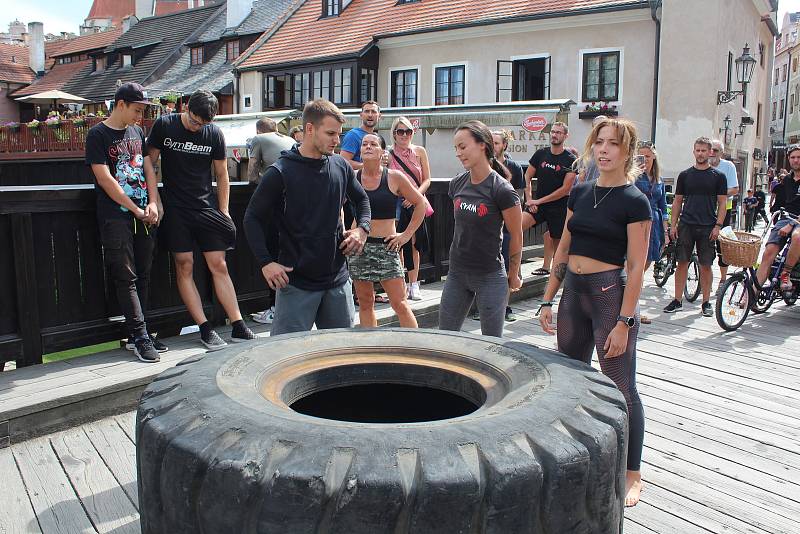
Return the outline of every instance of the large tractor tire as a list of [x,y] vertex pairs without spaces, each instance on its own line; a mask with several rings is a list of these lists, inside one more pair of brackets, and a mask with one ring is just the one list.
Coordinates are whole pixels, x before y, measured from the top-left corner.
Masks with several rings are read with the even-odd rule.
[[474,533],[609,534],[622,532],[627,442],[627,416],[624,398],[611,381],[587,365],[524,343],[460,333],[425,330],[379,329],[371,330],[333,330],[287,335],[188,359],[157,377],[142,395],[137,416],[137,464],[142,534],[299,533]]

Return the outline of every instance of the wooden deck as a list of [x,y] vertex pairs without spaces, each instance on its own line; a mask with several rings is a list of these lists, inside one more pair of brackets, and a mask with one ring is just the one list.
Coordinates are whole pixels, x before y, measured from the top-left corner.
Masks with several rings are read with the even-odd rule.
[[[665,316],[660,310],[669,300],[668,293],[649,284],[643,295],[643,310],[655,320],[641,329],[638,357],[638,378],[647,416],[643,471],[645,487],[640,505],[626,511],[626,534],[753,533],[800,533],[800,335],[800,306],[789,308],[778,302],[766,315],[751,317],[737,333],[722,333],[714,319],[700,316],[699,305],[684,304],[684,312]],[[0,533],[13,532],[73,533],[88,532],[139,533],[135,477],[133,419],[132,411],[15,444],[0,450],[0,476],[4,482],[0,497]],[[533,317],[539,301],[532,299],[515,304],[520,320],[507,324],[506,336],[552,348],[555,339],[542,333]],[[182,340],[161,367],[167,367],[195,348],[180,348]],[[76,379],[66,374],[39,388],[43,395],[58,388],[57,383]],[[144,365],[129,360],[116,363],[128,373],[139,373]],[[465,329],[478,332],[478,324],[468,320]]]

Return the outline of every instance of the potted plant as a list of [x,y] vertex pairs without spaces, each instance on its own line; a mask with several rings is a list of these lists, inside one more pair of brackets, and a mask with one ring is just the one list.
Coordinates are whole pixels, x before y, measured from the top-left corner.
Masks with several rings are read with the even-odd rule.
[[27,123],[26,124],[26,125],[29,130],[38,131],[40,125],[40,121],[33,119],[33,120]]
[[49,127],[55,129],[59,127],[61,123],[61,118],[57,115],[51,115],[45,120],[45,124]]
[[9,122],[4,125],[4,128],[9,131],[15,132],[19,130],[19,122],[15,122],[11,121],[13,122]]
[[616,105],[600,101],[602,102],[592,102],[585,106],[584,110],[579,111],[579,119],[593,119],[599,115],[603,115],[611,117],[618,116],[618,110]]

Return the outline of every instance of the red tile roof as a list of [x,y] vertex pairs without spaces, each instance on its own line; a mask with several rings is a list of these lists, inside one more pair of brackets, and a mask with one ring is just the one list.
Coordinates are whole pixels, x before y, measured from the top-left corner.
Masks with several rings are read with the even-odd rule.
[[84,35],[70,39],[60,40],[60,45],[51,51],[46,48],[49,57],[55,57],[74,54],[78,54],[97,49],[102,49],[109,45],[122,35],[122,29],[121,28],[112,28],[108,30],[91,34]]
[[23,45],[10,44],[0,43],[0,63],[10,63],[21,64],[27,66],[29,63],[29,51],[27,46]]
[[111,19],[114,26],[120,25],[123,18],[127,16],[135,13],[135,0],[94,0],[89,13],[86,19]]
[[239,64],[241,68],[280,64],[357,54],[370,44],[374,37],[417,31],[430,31],[447,27],[467,25],[554,13],[576,13],[586,9],[636,4],[647,6],[647,0],[514,0],[477,2],[445,0],[426,0],[397,6],[397,0],[354,0],[339,16],[320,18],[323,0],[306,0],[288,20],[265,42]]
[[59,90],[76,74],[83,68],[92,62],[90,59],[66,64],[57,64],[42,77],[36,80],[28,86],[18,90],[13,93],[12,98],[16,98],[31,95],[50,90]]
[[0,81],[25,84],[31,83],[35,78],[35,73],[29,68],[29,51],[27,46],[7,44],[0,43]]

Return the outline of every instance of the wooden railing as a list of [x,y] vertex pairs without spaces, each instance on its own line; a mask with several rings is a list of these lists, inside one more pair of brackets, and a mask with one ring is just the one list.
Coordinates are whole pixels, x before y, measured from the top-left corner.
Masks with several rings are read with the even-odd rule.
[[[18,366],[42,363],[42,354],[125,338],[124,323],[118,318],[120,311],[114,291],[105,273],[95,214],[95,194],[90,184],[41,187],[0,187],[0,250],[5,251],[0,257],[0,362],[16,360]],[[271,303],[272,297],[253,258],[242,231],[242,219],[254,187],[245,183],[234,183],[231,187],[230,213],[238,229],[236,248],[227,254],[227,261],[243,313],[264,309]],[[151,311],[148,318],[149,328],[169,336],[192,322],[178,294],[173,266],[168,253],[159,247],[151,274]],[[453,232],[452,206],[447,194],[448,180],[435,180],[427,193],[436,213],[426,221],[431,239],[430,251],[422,256],[420,278],[425,281],[435,281],[447,274],[449,250]],[[214,294],[209,273],[202,260],[195,263],[195,279],[210,320],[216,324],[224,323],[225,315]],[[541,243],[541,230],[531,230],[526,234],[524,258],[536,255],[532,245]]]
[[[0,126],[0,159],[18,159],[42,157],[63,157],[71,155],[78,157],[82,156],[85,150],[85,143],[88,130],[103,119],[98,117],[90,117],[81,121],[69,120],[62,120],[57,126],[49,126],[43,121],[34,129],[23,123],[16,127]],[[143,119],[142,125],[146,133],[152,125],[153,119]]]

